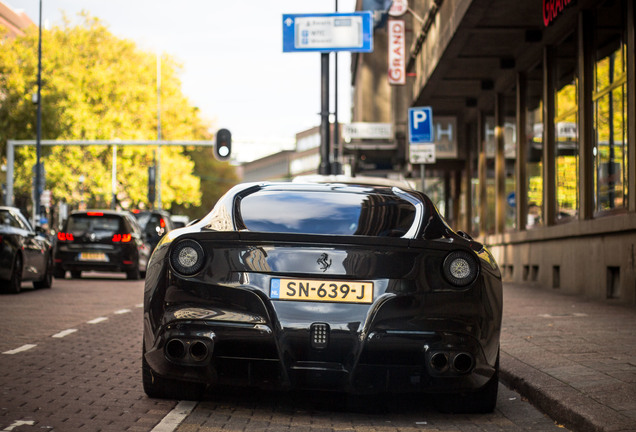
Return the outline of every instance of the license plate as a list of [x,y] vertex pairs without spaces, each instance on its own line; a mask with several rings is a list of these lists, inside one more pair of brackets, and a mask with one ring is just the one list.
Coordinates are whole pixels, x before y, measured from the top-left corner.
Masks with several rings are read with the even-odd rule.
[[79,254],[79,260],[82,261],[98,261],[107,262],[108,258],[106,254],[104,253],[87,252],[83,252]]
[[284,300],[307,301],[332,302],[361,303],[370,304],[373,300],[373,282],[343,281],[306,280],[279,278],[275,278],[271,280],[270,289],[270,298]]

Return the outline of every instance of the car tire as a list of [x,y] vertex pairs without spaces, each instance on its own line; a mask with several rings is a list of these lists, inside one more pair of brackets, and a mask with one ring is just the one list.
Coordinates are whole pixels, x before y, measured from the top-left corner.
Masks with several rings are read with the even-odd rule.
[[23,265],[21,255],[18,253],[15,258],[11,275],[11,279],[7,285],[7,290],[9,293],[16,294],[20,293],[21,290]]
[[34,289],[44,289],[51,288],[53,281],[53,262],[52,257],[50,254],[47,259],[47,263],[44,276],[42,280],[33,282]]
[[129,280],[139,280],[141,277],[140,272],[138,268],[135,268],[135,269],[127,271],[126,273],[128,281]]
[[205,384],[168,379],[160,377],[153,373],[145,359],[145,349],[142,358],[142,378],[144,391],[148,397],[166,399],[189,400],[197,401],[202,399],[206,387]]
[[71,278],[76,279],[80,279],[81,277],[81,271],[76,271],[72,270],[71,273]]
[[438,410],[444,413],[467,414],[481,414],[492,413],[496,406],[499,382],[499,352],[495,365],[495,372],[488,382],[478,391],[469,393],[448,395],[440,395],[436,396],[436,406]]

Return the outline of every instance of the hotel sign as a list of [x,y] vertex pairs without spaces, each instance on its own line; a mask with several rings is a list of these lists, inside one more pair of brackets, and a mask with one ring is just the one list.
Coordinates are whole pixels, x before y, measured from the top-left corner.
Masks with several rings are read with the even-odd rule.
[[543,0],[543,9],[542,7],[544,26],[547,27],[563,12],[565,8],[573,4],[576,0]]
[[388,55],[388,78],[389,84],[396,85],[402,85],[406,84],[405,53],[405,23],[401,20],[390,20],[388,24],[388,36],[389,40]]
[[356,123],[344,124],[342,127],[342,133],[345,140],[349,141],[353,139],[378,139],[391,140],[394,138],[392,124],[390,123],[380,123],[354,122]]

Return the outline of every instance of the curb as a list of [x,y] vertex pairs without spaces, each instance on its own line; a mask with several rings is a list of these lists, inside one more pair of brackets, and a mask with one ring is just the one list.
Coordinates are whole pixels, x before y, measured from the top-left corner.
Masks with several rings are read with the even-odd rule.
[[501,355],[501,362],[500,379],[508,387],[519,392],[522,396],[528,399],[531,403],[558,423],[573,431],[582,432],[602,432],[635,430],[634,423],[621,414],[591,399],[565,383],[526,364],[502,350]]

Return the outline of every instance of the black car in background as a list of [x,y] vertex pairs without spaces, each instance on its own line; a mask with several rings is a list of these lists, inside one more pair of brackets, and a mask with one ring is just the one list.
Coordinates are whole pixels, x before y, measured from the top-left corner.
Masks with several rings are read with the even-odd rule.
[[434,394],[440,410],[456,412],[492,412],[497,400],[502,303],[501,271],[486,247],[449,227],[426,194],[403,187],[355,184],[355,177],[349,182],[244,184],[232,188],[201,221],[166,234],[153,253],[145,285],[142,372],[144,391],[151,397],[198,399],[207,386],[237,385],[284,389],[317,389],[357,394],[405,392]]
[[125,272],[128,279],[136,280],[145,275],[150,252],[150,248],[137,221],[129,212],[109,210],[90,210],[73,212],[64,223],[62,230],[57,233],[57,240],[55,248],[55,278],[64,278],[66,271],[70,271],[72,278],[80,278],[83,271]]
[[46,236],[34,230],[28,221],[17,208],[1,206],[0,211],[0,284],[4,290],[13,293],[20,293],[22,281],[33,281],[34,288],[48,288],[52,286],[53,271],[52,244]]
[[164,235],[174,229],[175,227],[170,215],[167,211],[155,209],[154,210],[135,212],[134,214],[137,219],[146,239],[150,246],[152,252]]

